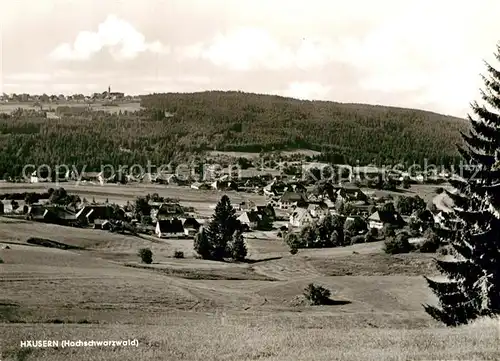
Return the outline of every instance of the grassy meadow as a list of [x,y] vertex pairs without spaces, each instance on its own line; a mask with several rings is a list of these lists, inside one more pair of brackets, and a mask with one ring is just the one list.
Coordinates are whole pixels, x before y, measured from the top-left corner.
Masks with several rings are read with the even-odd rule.
[[[125,360],[243,360],[329,360],[500,360],[500,323],[496,320],[483,320],[460,328],[446,328],[432,320],[423,310],[422,304],[435,301],[422,276],[436,274],[431,255],[418,253],[391,256],[383,253],[381,243],[361,244],[343,248],[303,250],[291,256],[288,248],[274,233],[252,232],[247,235],[248,263],[225,263],[196,259],[191,240],[179,239],[165,240],[147,236],[136,237],[95,230],[71,228],[0,217],[0,285],[0,361],[51,361],[76,360],[94,361]],[[97,196],[127,202],[138,195],[155,192],[163,196],[180,197],[181,204],[197,206],[207,215],[222,193],[165,187],[109,185],[66,188],[90,199]],[[22,348],[19,343],[24,340],[122,340],[138,339],[139,347]],[[311,281],[332,290],[331,305],[309,307],[301,293]],[[30,245],[25,241],[32,236],[45,238],[83,248],[78,250],[64,250]],[[39,191],[50,185],[23,185],[1,184],[0,192]],[[153,264],[140,264],[137,250],[147,246],[153,250]],[[251,195],[229,192],[233,204]],[[173,259],[173,252],[184,251],[185,259]]]

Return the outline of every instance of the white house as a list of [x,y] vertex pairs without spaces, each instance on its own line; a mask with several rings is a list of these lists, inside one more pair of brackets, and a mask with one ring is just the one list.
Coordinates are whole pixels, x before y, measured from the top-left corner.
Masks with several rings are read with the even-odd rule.
[[309,212],[307,208],[297,207],[291,214],[289,219],[289,223],[291,227],[301,227],[307,224],[313,223],[317,218],[312,216],[310,212]]
[[307,207],[307,209],[311,215],[315,218],[321,218],[327,216],[330,212],[330,211],[326,203],[322,202],[317,202],[313,203],[309,203]]
[[39,181],[38,174],[37,176],[37,171],[35,171],[31,174],[30,183],[38,183]]

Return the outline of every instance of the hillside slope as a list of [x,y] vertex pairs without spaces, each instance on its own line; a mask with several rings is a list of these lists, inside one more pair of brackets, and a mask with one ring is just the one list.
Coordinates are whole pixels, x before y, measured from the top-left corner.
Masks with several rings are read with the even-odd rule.
[[203,148],[215,147],[219,150],[250,151],[258,152],[262,150],[304,148],[330,153],[335,162],[407,161],[422,161],[425,157],[431,162],[447,161],[457,155],[455,145],[461,141],[459,131],[467,129],[467,123],[462,119],[420,110],[361,104],[349,104],[321,101],[304,101],[276,96],[236,92],[211,91],[207,92],[184,94],[174,93],[149,95],[142,98],[142,106],[151,109],[161,109],[175,115],[162,120],[167,124],[191,130],[180,139],[181,143]]
[[425,111],[359,104],[345,104],[321,101],[303,101],[275,96],[233,92],[213,91],[187,94],[155,94],[142,96],[142,106],[147,108],[138,113],[131,113],[124,109],[117,114],[91,113],[52,119],[47,119],[34,111],[0,117],[0,176],[20,174],[24,165],[29,164],[54,166],[62,163],[80,170],[85,166],[87,171],[99,169],[104,163],[112,166],[140,164],[146,166],[148,161],[155,165],[165,164],[172,160],[181,161],[193,154],[215,149],[252,152],[304,148],[320,151],[328,155],[327,160],[337,163],[372,162],[383,163],[404,161],[415,162],[447,163],[457,156],[455,144],[461,142],[459,130],[466,130],[467,124],[464,120]]

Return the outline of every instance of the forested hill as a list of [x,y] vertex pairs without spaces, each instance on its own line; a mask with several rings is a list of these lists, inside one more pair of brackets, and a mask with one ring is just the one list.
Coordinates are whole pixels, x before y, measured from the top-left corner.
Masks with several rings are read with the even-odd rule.
[[329,153],[333,162],[378,162],[394,161],[423,162],[424,158],[431,162],[447,162],[457,157],[456,144],[461,142],[459,131],[467,129],[467,123],[462,119],[420,110],[362,104],[350,104],[321,101],[304,101],[277,96],[236,92],[208,91],[209,92],[153,94],[141,98],[143,107],[165,111],[174,115],[163,121],[182,137],[180,141],[193,147],[207,149],[215,147],[219,150],[250,151],[297,148],[306,148]]
[[458,155],[454,144],[461,142],[459,131],[468,127],[464,120],[423,111],[358,104],[345,104],[317,101],[302,101],[275,96],[215,91],[190,94],[155,94],[142,97],[142,104],[146,109],[134,114],[124,110],[118,114],[90,111],[79,114],[62,115],[60,119],[46,118],[44,114],[35,110],[17,111],[9,116],[0,114],[0,177],[20,174],[25,164],[51,165],[65,164],[89,171],[99,170],[102,164],[130,166],[134,164],[146,165],[148,161],[157,165],[184,160],[195,152],[203,158],[202,152],[215,149],[254,152],[300,148],[322,151],[327,155],[326,159],[336,163],[372,163],[385,164],[402,161],[423,163],[426,158],[431,163],[446,164]]

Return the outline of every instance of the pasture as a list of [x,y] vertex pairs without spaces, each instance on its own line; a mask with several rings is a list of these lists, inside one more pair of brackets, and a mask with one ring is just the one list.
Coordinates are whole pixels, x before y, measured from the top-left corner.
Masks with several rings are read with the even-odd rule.
[[[436,274],[431,255],[417,253],[391,256],[384,253],[380,242],[333,249],[302,250],[291,256],[287,246],[272,233],[251,232],[246,235],[249,261],[241,263],[217,262],[197,259],[189,239],[159,239],[147,236],[135,237],[96,230],[71,228],[0,217],[0,285],[0,360],[48,361],[79,360],[105,361],[112,360],[270,360],[353,360],[500,360],[500,323],[496,320],[482,320],[468,326],[452,329],[436,323],[423,311],[422,304],[436,302],[422,276]],[[101,186],[64,184],[68,191],[90,198],[126,201],[148,193],[180,198],[181,204],[198,207],[204,215],[213,212],[213,206],[223,193],[153,185],[118,186],[110,185]],[[139,340],[139,347],[20,348],[20,340]],[[308,306],[302,295],[303,290],[311,281],[332,290],[332,304],[325,306]],[[45,238],[83,248],[78,250],[63,250],[26,244],[26,239],[33,236]],[[0,193],[31,191],[40,192],[55,184],[4,184],[0,184]],[[148,246],[153,252],[153,264],[140,264],[137,250]],[[234,204],[245,198],[258,196],[227,192]],[[185,259],[172,258],[176,250],[184,251]]]

